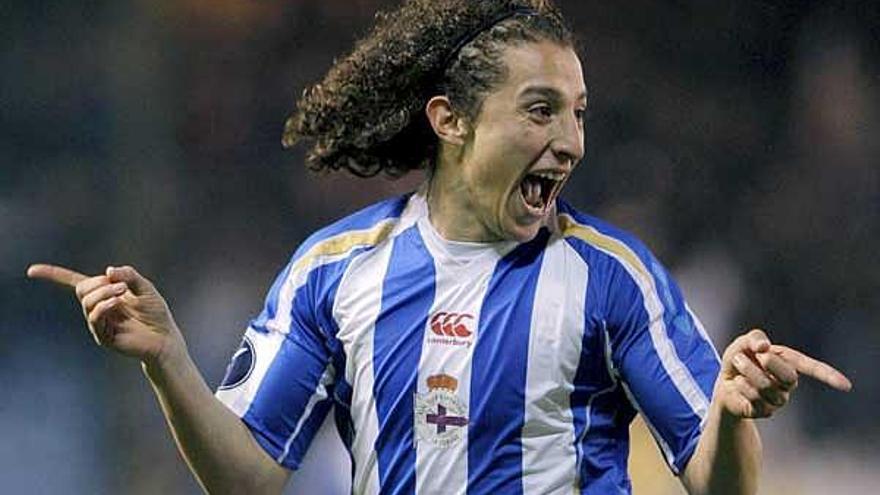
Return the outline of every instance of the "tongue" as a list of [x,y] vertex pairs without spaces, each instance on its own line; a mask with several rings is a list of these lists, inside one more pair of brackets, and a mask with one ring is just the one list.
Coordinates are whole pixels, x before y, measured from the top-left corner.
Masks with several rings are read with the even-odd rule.
[[539,180],[537,180],[527,177],[522,181],[521,188],[523,197],[526,203],[535,208],[544,208],[543,199],[541,195],[541,184]]

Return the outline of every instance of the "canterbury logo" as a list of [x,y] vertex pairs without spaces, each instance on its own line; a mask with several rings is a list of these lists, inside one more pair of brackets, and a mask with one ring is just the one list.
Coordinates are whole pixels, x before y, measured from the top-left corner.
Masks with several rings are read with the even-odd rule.
[[467,326],[467,321],[475,319],[469,314],[459,313],[437,312],[430,318],[430,327],[433,333],[440,336],[459,337],[468,337],[472,335],[472,331]]

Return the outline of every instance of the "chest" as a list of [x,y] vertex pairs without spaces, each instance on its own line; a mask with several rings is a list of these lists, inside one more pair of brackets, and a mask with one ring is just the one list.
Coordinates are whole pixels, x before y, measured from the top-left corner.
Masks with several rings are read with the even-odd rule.
[[589,269],[567,246],[556,244],[536,253],[516,253],[508,258],[469,264],[439,264],[431,257],[408,256],[402,259],[392,250],[354,268],[346,284],[341,284],[334,311],[341,345],[346,359],[345,380],[359,390],[358,383],[370,382],[374,393],[430,392],[429,377],[440,375],[455,377],[455,393],[464,400],[485,390],[516,396],[551,409],[565,406],[575,384],[578,368],[584,360],[604,360],[594,329],[586,315]]

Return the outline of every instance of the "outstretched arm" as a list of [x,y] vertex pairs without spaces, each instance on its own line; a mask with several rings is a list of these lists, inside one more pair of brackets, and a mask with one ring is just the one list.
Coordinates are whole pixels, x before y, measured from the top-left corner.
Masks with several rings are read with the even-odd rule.
[[28,268],[27,275],[32,278],[48,280],[74,289],[93,337],[98,344],[139,360],[155,392],[180,452],[207,493],[280,493],[290,473],[271,459],[257,443],[246,426],[213,395],[188,353],[185,342],[164,300],[152,283],[131,267],[108,267],[105,274],[90,277],[69,269],[52,265],[37,264]]
[[760,330],[753,330],[733,341],[723,354],[721,369],[716,385],[707,422],[696,450],[684,472],[682,481],[691,494],[754,494],[757,490],[761,459],[761,442],[753,419],[769,417],[787,404],[798,382],[799,375],[809,376],[841,391],[849,391],[852,386],[849,380],[836,369],[786,346],[771,344],[766,334]]

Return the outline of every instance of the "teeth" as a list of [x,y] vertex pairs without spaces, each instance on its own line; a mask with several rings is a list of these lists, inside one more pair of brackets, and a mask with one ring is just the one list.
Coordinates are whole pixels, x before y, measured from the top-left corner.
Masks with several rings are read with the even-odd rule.
[[561,172],[549,171],[539,171],[531,174],[538,177],[555,181],[561,181],[565,176],[565,174]]

